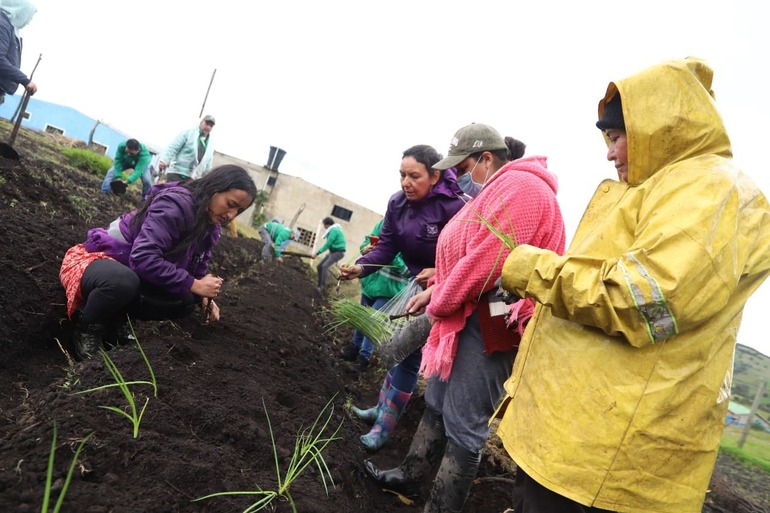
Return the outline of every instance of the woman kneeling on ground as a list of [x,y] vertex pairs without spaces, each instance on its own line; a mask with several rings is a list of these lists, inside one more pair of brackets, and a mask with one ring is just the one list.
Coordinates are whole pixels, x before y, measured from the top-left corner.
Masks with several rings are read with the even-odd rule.
[[69,249],[62,262],[60,280],[66,290],[68,315],[77,319],[73,340],[78,358],[89,358],[98,352],[104,342],[107,348],[132,340],[128,317],[145,320],[175,319],[191,314],[198,304],[206,313],[206,320],[213,322],[219,320],[219,308],[213,300],[219,293],[223,279],[206,273],[213,248],[221,236],[221,228],[250,206],[256,195],[256,187],[246,170],[233,164],[216,168],[199,180],[155,185],[141,208],[121,216],[105,228],[89,229],[86,241]]

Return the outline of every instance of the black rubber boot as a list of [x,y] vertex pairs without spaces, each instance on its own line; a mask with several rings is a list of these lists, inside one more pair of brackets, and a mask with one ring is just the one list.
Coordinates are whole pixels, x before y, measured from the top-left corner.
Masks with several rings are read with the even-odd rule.
[[422,513],[461,513],[478,470],[482,452],[472,452],[464,448],[453,441],[449,440],[432,488],[430,497]]
[[412,441],[407,455],[399,467],[389,470],[379,470],[370,459],[365,461],[365,470],[379,485],[386,489],[391,490],[410,498],[418,497],[422,483],[442,456],[447,443],[442,416],[429,408],[426,408]]
[[341,358],[346,361],[351,362],[355,361],[359,353],[359,348],[358,348],[351,344],[349,344],[340,354]]
[[84,325],[82,324],[77,327],[73,335],[73,339],[75,347],[76,354],[81,360],[90,358],[98,352],[102,344],[105,331],[105,326],[102,324],[95,323]]
[[362,356],[358,356],[353,363],[349,364],[346,369],[347,372],[353,374],[359,374],[366,371],[369,364],[369,360],[368,360]]
[[121,345],[132,345],[136,343],[136,338],[132,330],[132,326],[129,322],[127,318],[124,317],[113,322],[107,330],[104,339],[105,349],[109,350]]

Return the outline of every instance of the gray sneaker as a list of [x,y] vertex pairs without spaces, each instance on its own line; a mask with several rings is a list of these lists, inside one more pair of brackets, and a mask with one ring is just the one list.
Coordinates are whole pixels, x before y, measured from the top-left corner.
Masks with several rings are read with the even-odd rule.
[[95,323],[84,326],[79,326],[76,330],[73,337],[75,345],[76,354],[81,360],[89,358],[98,353],[102,344],[105,328],[102,324]]

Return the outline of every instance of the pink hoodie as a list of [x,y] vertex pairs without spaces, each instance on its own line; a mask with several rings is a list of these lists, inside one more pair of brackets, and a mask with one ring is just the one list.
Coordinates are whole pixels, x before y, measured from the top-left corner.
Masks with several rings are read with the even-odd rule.
[[[451,220],[440,234],[437,247],[435,285],[427,313],[436,320],[423,351],[421,371],[426,377],[438,376],[446,381],[450,375],[460,332],[464,328],[467,318],[478,306],[478,301],[483,293],[492,290],[510,250],[481,220],[479,216],[487,220],[499,231],[508,234],[518,245],[527,244],[563,253],[565,244],[565,231],[560,209],[556,200],[557,178],[547,169],[546,156],[532,156],[509,162],[490,178],[476,198],[465,205]],[[533,310],[530,305],[518,305],[518,324],[522,327]]]

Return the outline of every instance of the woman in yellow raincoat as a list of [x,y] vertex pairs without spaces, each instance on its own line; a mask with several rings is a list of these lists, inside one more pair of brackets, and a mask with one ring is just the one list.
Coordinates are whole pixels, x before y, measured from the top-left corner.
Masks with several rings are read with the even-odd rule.
[[558,511],[562,513],[591,511],[700,513],[716,458],[729,399],[736,336],[745,302],[770,273],[770,206],[758,187],[732,163],[731,145],[711,92],[712,70],[699,59],[666,62],[609,85],[599,105],[599,128],[603,129],[620,181],[606,180],[598,186],[565,256],[532,246],[519,246],[508,255],[502,275],[503,288],[520,296],[534,298],[539,305],[523,339],[506,392],[498,434],[520,470],[517,480],[518,512]]

